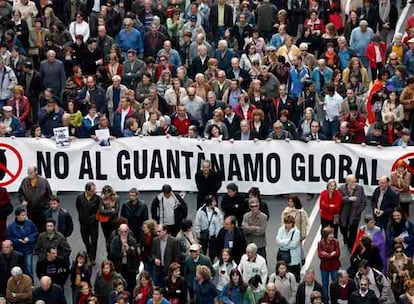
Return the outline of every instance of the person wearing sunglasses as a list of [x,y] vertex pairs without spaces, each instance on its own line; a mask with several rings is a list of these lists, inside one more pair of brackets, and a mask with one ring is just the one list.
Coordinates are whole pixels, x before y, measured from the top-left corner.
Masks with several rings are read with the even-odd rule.
[[379,298],[375,295],[374,291],[368,288],[369,284],[369,279],[365,277],[363,278],[362,278],[359,284],[359,288],[357,291],[353,292],[348,303],[349,304],[375,304],[379,303]]
[[412,259],[408,257],[404,254],[404,248],[402,244],[396,244],[394,247],[394,253],[389,260],[388,269],[388,276],[391,281],[391,288],[394,294],[395,298],[399,298],[404,292],[404,282],[414,276],[414,265]]

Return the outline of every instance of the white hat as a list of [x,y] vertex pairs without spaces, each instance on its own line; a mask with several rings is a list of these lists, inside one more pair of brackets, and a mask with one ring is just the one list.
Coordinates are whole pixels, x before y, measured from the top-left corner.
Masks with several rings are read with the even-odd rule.
[[191,251],[198,251],[200,248],[198,244],[192,244],[189,249]]
[[11,112],[13,110],[11,106],[3,106],[3,111],[7,112]]
[[408,43],[414,43],[414,38],[410,38],[412,39],[408,40]]

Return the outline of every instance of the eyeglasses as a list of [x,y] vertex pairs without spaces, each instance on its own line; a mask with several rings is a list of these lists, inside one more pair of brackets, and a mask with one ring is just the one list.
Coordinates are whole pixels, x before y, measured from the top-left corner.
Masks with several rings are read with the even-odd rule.
[[257,208],[259,206],[257,205],[250,205],[250,208]]
[[403,253],[403,251],[401,250],[397,250],[394,252],[399,253]]
[[187,96],[192,97],[196,96],[194,95],[196,94],[190,94]]
[[360,283],[360,286],[368,286],[368,284],[366,284]]
[[274,50],[268,50],[268,52],[277,52]]

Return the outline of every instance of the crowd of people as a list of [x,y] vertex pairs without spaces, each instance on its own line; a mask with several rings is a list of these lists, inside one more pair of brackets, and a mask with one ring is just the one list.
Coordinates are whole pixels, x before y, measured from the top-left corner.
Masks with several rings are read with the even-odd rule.
[[[264,0],[258,1],[162,0],[85,0],[0,0],[0,137],[54,138],[56,128],[66,127],[71,140],[86,138],[101,141],[97,131],[108,130],[111,138],[142,136],[177,136],[218,140],[325,140],[382,147],[414,145],[414,15],[408,18],[404,33],[396,32],[398,9],[396,0]],[[220,200],[217,193],[222,185],[222,174],[212,170],[210,162],[205,161],[194,179],[198,189],[196,214],[188,214],[186,198],[166,184],[149,205],[142,201],[136,188],[129,190],[129,201],[121,203],[116,193],[117,185],[106,185],[98,195],[94,182],[88,182],[76,199],[77,221],[62,207],[58,196],[53,196],[48,182],[31,166],[19,189],[19,206],[12,207],[7,189],[0,188],[0,296],[0,303],[66,303],[63,287],[70,280],[73,304],[97,303],[172,304],[188,303],[268,303],[311,304],[414,303],[414,223],[408,218],[412,178],[405,162],[399,162],[391,176],[382,176],[368,207],[371,211],[360,227],[362,213],[368,203],[363,189],[351,174],[341,186],[331,179],[320,196],[321,239],[318,243],[321,283],[316,281],[314,269],[302,269],[305,262],[303,243],[309,231],[307,214],[297,196],[289,196],[276,236],[277,264],[274,272],[267,265],[266,229],[268,221],[274,221],[256,186],[247,194],[239,193],[237,183],[226,184],[227,191]],[[70,262],[72,251],[67,239],[72,233],[77,223],[85,248]],[[96,265],[99,226],[104,234],[107,259]],[[339,232],[350,255],[350,268],[342,270]],[[14,212],[15,220],[7,226],[7,217]],[[412,4],[401,0],[401,8]]]
[[[319,197],[321,230],[321,239],[317,245],[317,255],[320,261],[321,282],[317,282],[314,269],[303,269],[307,258],[303,246],[310,230],[308,215],[297,195],[287,195],[287,205],[281,214],[280,225],[275,237],[277,247],[276,268],[269,269],[267,251],[267,224],[276,220],[270,216],[268,206],[260,194],[260,189],[252,187],[247,194],[240,193],[236,183],[226,184],[227,192],[219,198],[217,191],[221,188],[221,174],[212,170],[210,161],[205,160],[195,178],[199,189],[196,214],[188,214],[188,204],[183,193],[174,192],[171,186],[166,183],[150,204],[142,200],[136,188],[129,189],[127,201],[121,202],[113,186],[107,185],[99,191],[93,182],[86,183],[85,190],[76,196],[77,219],[61,206],[59,197],[52,194],[48,181],[37,173],[37,167],[31,166],[19,189],[19,203],[14,209],[6,188],[0,188],[0,239],[2,246],[0,257],[0,303],[66,303],[64,286],[69,282],[73,304],[159,304],[183,304],[187,303],[208,304],[220,303],[231,304],[272,304],[276,303],[295,304],[358,304],[366,303],[409,304],[414,297],[414,222],[408,218],[409,202],[402,199],[411,180],[411,173],[401,169],[404,165],[400,162],[390,177],[382,175],[369,203],[363,188],[352,174],[347,176],[345,184],[338,186],[335,180],[329,180]],[[74,232],[74,226],[78,226],[85,250],[80,250],[75,256],[67,239]],[[96,266],[99,226],[103,232],[106,253],[98,253],[105,259]],[[341,249],[349,258],[349,268],[345,269],[341,264]],[[364,224],[360,226],[363,212],[367,206],[370,211],[363,219]],[[15,219],[7,224],[7,217],[14,212]],[[199,187],[216,184],[216,189]]]

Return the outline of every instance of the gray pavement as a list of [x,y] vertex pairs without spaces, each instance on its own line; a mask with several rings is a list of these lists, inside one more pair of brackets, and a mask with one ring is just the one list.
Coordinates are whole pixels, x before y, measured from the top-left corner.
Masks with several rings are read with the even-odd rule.
[[[269,275],[274,272],[276,261],[277,246],[276,243],[276,235],[280,225],[280,217],[282,212],[286,205],[287,200],[285,196],[265,196],[264,201],[269,205],[270,217],[267,228],[267,250]],[[83,250],[84,246],[81,239],[79,227],[77,219],[77,212],[75,206],[75,200],[77,193],[63,193],[58,195],[61,200],[61,204],[63,208],[67,209],[74,219],[74,233],[67,239],[72,249],[72,253],[71,258],[73,259],[78,251]],[[319,225],[320,227],[319,213],[316,213],[315,220],[310,228],[310,233],[304,244],[305,254],[308,254],[313,243],[318,241],[315,239],[319,234]],[[95,266],[94,273],[98,268],[99,263],[106,258],[106,251],[103,234],[100,228],[98,244],[97,266]],[[192,193],[187,193],[186,200],[189,210],[188,217],[194,219],[196,210],[196,195]],[[308,200],[306,194],[299,195],[308,214],[310,217],[317,200],[317,194],[312,199]],[[320,276],[318,271],[319,267],[319,260],[316,255],[312,255],[312,251],[307,258],[311,259],[309,263],[309,268],[315,269],[317,274],[318,280],[320,280]],[[150,208],[152,200],[157,194],[156,192],[146,192],[139,195]],[[349,267],[349,255],[345,247],[341,246],[341,262],[344,267]],[[71,302],[71,291],[68,282],[65,289],[65,294],[69,304]],[[127,201],[127,193],[118,193],[121,202]],[[13,194],[12,199],[13,205],[17,206],[19,203],[15,194]],[[14,217],[9,215],[9,221],[13,221]],[[94,282],[94,275],[91,282]]]

